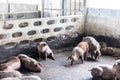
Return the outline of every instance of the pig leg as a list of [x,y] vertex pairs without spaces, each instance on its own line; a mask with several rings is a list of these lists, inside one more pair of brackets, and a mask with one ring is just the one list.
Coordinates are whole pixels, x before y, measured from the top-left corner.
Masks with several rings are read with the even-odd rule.
[[116,75],[113,80],[117,80],[117,79]]
[[53,53],[50,53],[49,57],[53,60],[55,60]]
[[47,53],[45,51],[45,60],[47,60]]
[[71,66],[72,65],[76,62],[72,60],[71,62]]
[[38,50],[39,58],[40,59],[41,58],[41,54]]
[[84,60],[87,61],[88,50],[87,52],[86,50],[86,53],[84,55]]
[[97,51],[94,51],[94,59],[97,60],[98,59],[98,55],[99,56]]
[[94,59],[94,56],[92,51],[91,54],[91,59]]
[[9,67],[3,64],[0,65],[0,70],[3,70],[8,68]]
[[96,51],[94,57],[95,55],[95,60],[98,60],[101,55],[101,52],[100,51]]
[[83,65],[84,62],[84,56],[81,56],[81,61]]

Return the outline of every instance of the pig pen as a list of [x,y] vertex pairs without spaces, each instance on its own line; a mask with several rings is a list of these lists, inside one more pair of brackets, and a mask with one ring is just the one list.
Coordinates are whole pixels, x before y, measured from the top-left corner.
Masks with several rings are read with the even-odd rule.
[[[91,72],[89,70],[95,66],[98,65],[102,64],[106,64],[113,65],[114,61],[115,63],[115,58],[108,56],[104,56],[100,57],[100,60],[98,61],[94,61],[87,59],[89,60],[84,62],[86,63],[81,64],[81,62],[77,62],[77,63],[71,66],[70,63],[69,59],[68,61],[67,59],[70,54],[71,54],[71,50],[67,50],[69,49],[66,50],[60,49],[56,51],[55,49],[55,55],[54,53],[56,60],[47,59],[47,61],[43,60],[37,60],[40,61],[43,66],[44,70],[40,73],[38,73],[22,70],[20,71],[26,75],[35,75],[39,76],[42,80],[92,80]],[[73,48],[68,48],[71,49]]]
[[[82,40],[83,36],[85,36],[89,35],[94,37],[99,41],[108,42],[111,46],[118,47],[119,47],[119,36],[119,29],[117,29],[119,25],[119,20],[117,17],[113,17],[114,19],[111,19],[111,17],[105,17],[102,13],[101,15],[99,14],[103,11],[102,10],[97,11],[93,9],[88,9],[88,13],[86,17],[84,14],[79,15],[65,16],[61,17],[43,18],[28,19],[20,20],[14,20],[0,21],[0,26],[1,24],[0,31],[0,59],[1,61],[11,56],[21,54],[21,53],[26,54],[34,58],[38,58],[37,54],[37,50],[34,44],[34,43],[44,41],[48,43],[53,50],[55,55],[56,60],[55,61],[50,59],[46,60],[39,60],[42,64],[44,69],[41,73],[37,73],[23,70],[20,71],[26,75],[31,75],[31,74],[39,76],[43,80],[91,80],[91,75],[89,69],[90,69],[94,66],[100,64],[110,64],[112,65],[115,61],[116,58],[108,56],[102,56],[98,62],[89,60],[82,64],[79,61],[76,65],[70,66],[70,61],[68,60],[67,59],[70,54],[71,54],[73,46],[74,47],[75,46]],[[111,24],[112,20],[118,23]],[[109,23],[111,23],[110,25],[112,24],[113,28],[109,27]],[[100,24],[104,24],[104,28],[100,26]],[[89,11],[97,12],[93,14]],[[106,19],[109,22],[105,23]],[[102,21],[97,21],[100,20]]]

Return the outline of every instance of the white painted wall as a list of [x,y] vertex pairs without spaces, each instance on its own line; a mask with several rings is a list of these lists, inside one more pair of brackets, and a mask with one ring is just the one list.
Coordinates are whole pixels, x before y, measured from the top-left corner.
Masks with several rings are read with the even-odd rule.
[[[120,0],[87,0],[87,7],[94,8],[101,8],[114,9],[120,9]],[[6,2],[13,3],[17,3],[26,4],[30,4],[41,5],[41,0],[0,0],[0,3],[8,3]],[[52,2],[53,1],[53,3],[58,0],[52,0],[50,1]],[[56,3],[55,6],[57,5]],[[83,1],[84,0],[82,0],[82,1]],[[59,1],[58,2],[59,4]]]
[[14,3],[25,4],[35,4],[36,5],[41,4],[41,0],[0,0],[0,3],[8,3],[6,2],[10,3]]
[[87,7],[90,8],[99,8],[112,9],[120,9],[120,0],[87,0]]
[[[28,4],[33,5],[38,5],[38,8],[40,11],[42,7],[41,6],[42,3],[40,2],[43,0],[0,0],[0,3],[5,3],[6,5],[7,6],[6,2],[7,3],[11,3],[15,4],[13,3],[18,4],[27,4],[30,5]],[[4,12],[4,11],[3,10],[3,12]]]

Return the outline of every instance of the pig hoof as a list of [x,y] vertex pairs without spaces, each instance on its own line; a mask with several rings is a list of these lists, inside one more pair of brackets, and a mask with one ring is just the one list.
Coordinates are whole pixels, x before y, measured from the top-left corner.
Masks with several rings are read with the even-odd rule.
[[51,59],[54,60],[56,59],[52,57]]

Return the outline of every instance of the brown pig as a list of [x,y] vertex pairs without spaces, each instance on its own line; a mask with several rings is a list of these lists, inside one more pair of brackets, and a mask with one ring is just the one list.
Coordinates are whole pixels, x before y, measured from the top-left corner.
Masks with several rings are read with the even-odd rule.
[[90,70],[91,72],[92,78],[93,76],[92,80],[114,80],[115,75],[114,74],[112,70],[112,65],[108,65],[103,64],[99,65],[98,65],[94,67]]
[[72,65],[80,58],[83,64],[85,58],[86,61],[88,51],[89,49],[88,43],[86,42],[80,42],[74,49],[73,47],[72,54],[69,58],[68,56],[68,59],[71,59],[71,65]]
[[119,58],[120,54],[120,49],[119,48],[111,47],[104,47],[106,48],[101,48],[101,52],[103,55],[107,55],[117,57]]
[[22,77],[23,73],[22,75],[19,71],[15,70],[9,70],[5,71],[0,71],[0,80],[4,78],[13,77]]
[[113,80],[120,80],[120,59],[116,61],[115,62],[113,66],[112,70],[115,75],[115,79]]
[[22,66],[23,67],[26,69],[31,70],[29,71],[41,72],[43,69],[41,63],[30,57],[24,54],[19,54],[18,57],[20,58]]
[[39,57],[44,58],[46,61],[47,59],[47,57],[52,58],[50,59],[55,60],[55,56],[54,58],[53,52],[50,48],[46,42],[41,42],[36,44],[38,45],[37,46]]
[[0,70],[16,70],[20,69],[21,65],[20,59],[16,56],[13,56],[11,57],[1,64],[0,65]]
[[89,45],[89,51],[91,54],[91,58],[95,60],[98,60],[101,55],[100,46],[100,45],[93,37],[89,36],[85,37],[84,37],[82,41],[84,41],[88,43]]

